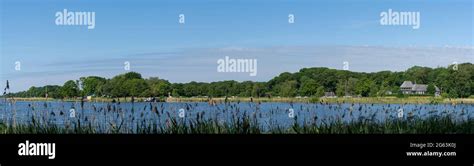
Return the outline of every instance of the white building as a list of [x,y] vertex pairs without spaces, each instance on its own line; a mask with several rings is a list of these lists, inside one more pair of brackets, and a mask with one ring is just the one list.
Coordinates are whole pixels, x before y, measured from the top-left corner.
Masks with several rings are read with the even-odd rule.
[[[414,84],[410,81],[404,81],[402,85],[400,86],[400,90],[401,90],[403,94],[417,94],[422,95],[426,94],[428,85],[424,84],[418,84],[414,83]],[[436,85],[435,87],[435,96],[439,96],[440,94],[440,90]]]

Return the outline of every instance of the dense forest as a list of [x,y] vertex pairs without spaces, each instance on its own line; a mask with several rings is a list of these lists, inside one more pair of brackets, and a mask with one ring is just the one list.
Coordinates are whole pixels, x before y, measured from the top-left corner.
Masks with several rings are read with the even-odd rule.
[[54,98],[71,98],[83,96],[118,97],[159,97],[168,95],[185,97],[200,96],[218,97],[229,96],[252,97],[293,97],[297,96],[320,97],[326,92],[333,92],[338,96],[355,96],[370,97],[392,95],[403,97],[399,87],[405,80],[428,85],[427,95],[434,95],[434,86],[439,87],[442,96],[454,98],[461,97],[468,97],[474,94],[474,65],[470,63],[464,63],[454,66],[432,68],[415,66],[403,72],[382,71],[373,73],[353,72],[349,71],[324,68],[304,68],[297,72],[293,73],[282,73],[267,82],[257,82],[247,81],[239,82],[231,80],[207,83],[201,82],[177,83],[171,83],[167,80],[156,77],[144,78],[138,73],[134,72],[130,72],[118,75],[110,79],[94,76],[82,77],[77,80],[70,80],[66,82],[61,86],[55,85],[51,85],[40,87],[32,87],[25,91],[14,93],[6,93],[6,96],[19,97],[44,97],[46,96]]

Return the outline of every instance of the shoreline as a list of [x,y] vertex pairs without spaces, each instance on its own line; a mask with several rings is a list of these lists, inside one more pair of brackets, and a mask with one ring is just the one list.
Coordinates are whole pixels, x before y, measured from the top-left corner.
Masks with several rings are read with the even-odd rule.
[[[274,102],[297,103],[337,103],[335,104],[344,103],[362,103],[385,104],[474,104],[474,98],[455,98],[455,99],[435,97],[417,97],[414,96],[410,97],[401,98],[393,97],[361,97],[347,98],[343,97],[331,98],[327,98],[323,97],[319,98],[313,98],[309,97],[307,98],[285,97],[262,98],[240,97],[228,97],[227,100],[229,102]],[[221,103],[226,101],[225,97],[210,98],[204,97],[169,97],[165,98],[162,98],[161,102],[171,102],[169,103],[178,102],[176,103],[185,102],[208,102]],[[52,101],[75,102],[80,102],[82,99],[65,99],[41,98],[37,97],[25,98],[20,98],[17,97],[13,98],[8,98],[9,101],[13,99],[16,101]],[[90,100],[84,100],[84,102],[112,102],[114,98],[94,98]],[[126,98],[115,98],[116,102],[131,102],[131,96]],[[142,97],[134,98],[135,102],[145,102],[146,98]]]

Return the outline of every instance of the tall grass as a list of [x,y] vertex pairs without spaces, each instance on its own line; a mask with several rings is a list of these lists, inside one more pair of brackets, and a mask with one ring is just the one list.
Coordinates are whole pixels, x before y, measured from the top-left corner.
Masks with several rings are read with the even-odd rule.
[[382,123],[378,123],[371,121],[358,121],[347,123],[337,121],[329,124],[325,124],[318,126],[313,124],[305,125],[300,125],[296,123],[292,126],[292,131],[297,133],[308,134],[447,134],[474,133],[474,119],[469,119],[465,121],[458,122],[447,116],[443,117],[432,117],[425,119],[418,119],[402,120],[396,119],[388,120]]
[[300,124],[295,121],[291,127],[284,128],[277,125],[271,126],[267,126],[271,129],[266,130],[253,118],[249,116],[238,117],[234,117],[230,122],[222,122],[212,119],[205,119],[201,117],[193,120],[186,120],[174,118],[169,119],[166,123],[148,122],[144,120],[136,123],[137,127],[133,129],[124,130],[117,126],[105,131],[98,131],[91,122],[84,125],[79,122],[74,123],[71,127],[65,127],[54,124],[42,124],[38,123],[34,120],[27,124],[7,125],[9,124],[0,121],[0,133],[5,134],[105,134],[131,134],[129,133],[138,134],[458,134],[462,133],[467,134],[474,134],[474,119],[469,119],[461,121],[456,121],[447,116],[443,117],[432,117],[425,119],[417,119],[403,120],[397,119],[387,120],[383,123],[366,120],[348,122],[336,121],[325,124],[308,123]]

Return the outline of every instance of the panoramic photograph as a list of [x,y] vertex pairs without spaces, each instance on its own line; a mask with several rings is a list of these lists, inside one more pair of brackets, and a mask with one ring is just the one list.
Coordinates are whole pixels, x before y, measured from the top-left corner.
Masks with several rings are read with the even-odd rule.
[[[188,137],[216,138],[212,135],[249,138],[242,135],[264,135],[266,139],[288,137],[297,143],[300,137],[291,137],[302,134],[309,140],[331,137],[346,139],[356,137],[389,139],[403,137],[405,142],[391,144],[391,149],[402,143],[404,147],[388,158],[460,159],[473,153],[472,135],[474,131],[474,52],[473,1],[467,0],[444,1],[374,0],[311,1],[307,0],[289,1],[234,1],[228,0],[172,1],[124,0],[116,1],[2,0],[0,4],[0,85],[2,92],[0,99],[0,138],[5,138],[5,147],[6,161],[36,158],[47,160],[56,159],[55,146],[60,149],[61,143],[87,144],[98,135],[112,141],[117,137],[133,137],[133,141],[115,141],[121,144],[169,135],[181,139]],[[45,142],[45,153],[34,142],[36,136],[46,136],[52,140],[35,140]],[[71,135],[77,136],[76,140],[60,140]],[[432,148],[424,153],[423,147]],[[438,138],[454,137],[442,141]],[[424,139],[412,141],[417,136]]]

